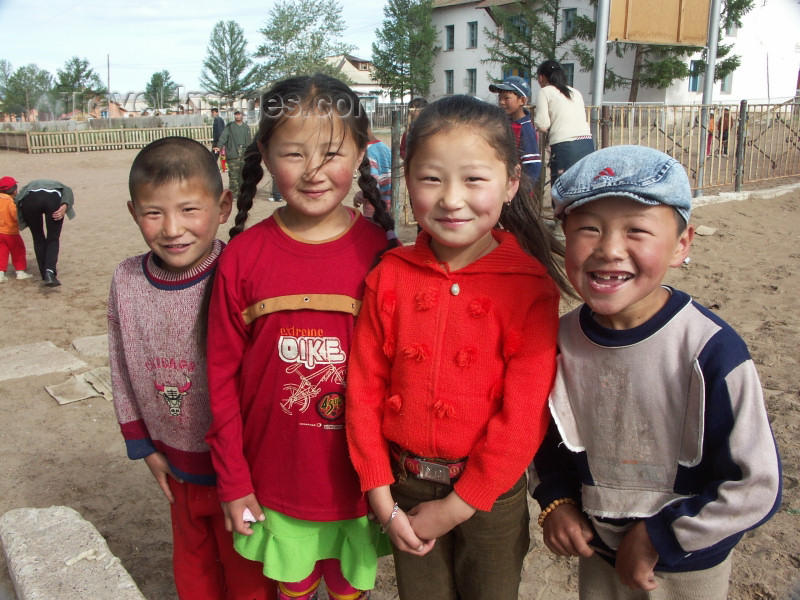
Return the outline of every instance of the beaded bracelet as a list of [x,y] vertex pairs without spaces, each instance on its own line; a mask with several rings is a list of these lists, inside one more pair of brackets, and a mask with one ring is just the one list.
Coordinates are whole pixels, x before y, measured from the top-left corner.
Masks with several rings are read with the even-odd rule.
[[385,524],[381,526],[382,533],[386,533],[392,521],[396,516],[399,510],[400,510],[398,504],[395,502],[389,518]]
[[540,514],[537,522],[539,527],[543,527],[543,524],[545,520],[554,509],[563,504],[567,504],[578,505],[577,501],[572,498],[566,497],[555,500],[548,505]]

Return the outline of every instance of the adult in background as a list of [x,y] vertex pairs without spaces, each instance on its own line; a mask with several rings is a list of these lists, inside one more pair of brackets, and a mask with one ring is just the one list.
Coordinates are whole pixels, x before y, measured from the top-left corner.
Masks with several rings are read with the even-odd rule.
[[535,127],[541,132],[549,134],[548,141],[550,152],[549,164],[551,185],[571,166],[579,160],[594,151],[594,145],[589,124],[586,118],[586,111],[584,101],[579,91],[567,85],[565,72],[556,60],[546,60],[537,69],[537,79],[541,88],[537,97],[534,120]]
[[215,107],[211,109],[212,121],[212,151],[216,159],[219,155],[219,140],[225,127],[225,122],[219,115],[219,109]]
[[224,129],[219,139],[218,145],[214,148],[215,152],[224,147],[226,156],[229,176],[229,188],[232,192],[234,197],[238,199],[241,183],[241,173],[244,163],[244,156],[245,150],[250,144],[252,140],[250,128],[243,120],[241,112],[237,110],[234,114],[235,121],[228,124]]
[[70,219],[74,218],[74,196],[71,188],[60,182],[53,180],[38,179],[32,181],[20,189],[15,198],[17,206],[20,230],[28,227],[31,231],[36,259],[44,285],[51,287],[62,285],[57,278],[57,264],[60,246],[59,240],[65,215]]
[[520,155],[520,161],[523,169],[529,176],[534,184],[538,181],[541,170],[541,159],[536,132],[533,127],[530,113],[525,106],[528,102],[531,94],[529,85],[523,78],[516,76],[509,76],[501,84],[491,84],[489,88],[490,92],[498,94],[498,104],[505,112],[509,119],[515,138]]

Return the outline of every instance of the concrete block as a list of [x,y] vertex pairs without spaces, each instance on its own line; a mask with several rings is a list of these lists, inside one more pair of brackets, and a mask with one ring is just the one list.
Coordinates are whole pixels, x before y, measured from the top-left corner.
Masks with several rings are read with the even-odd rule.
[[75,370],[85,367],[86,363],[64,350],[57,347],[50,341],[3,348],[0,348],[0,381],[56,372],[63,372]]
[[97,358],[104,358],[108,357],[108,334],[102,334],[102,335],[78,338],[74,340],[71,344],[74,349],[82,355]]
[[105,540],[91,523],[83,519],[77,511],[65,506],[54,506],[44,509],[20,508],[8,511],[0,519],[0,533],[11,578],[14,584],[18,600],[145,600],[131,577],[115,556],[111,553]]

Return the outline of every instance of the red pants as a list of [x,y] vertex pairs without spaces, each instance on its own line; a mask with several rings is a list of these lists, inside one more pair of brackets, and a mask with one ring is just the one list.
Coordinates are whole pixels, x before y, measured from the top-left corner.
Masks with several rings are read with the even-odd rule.
[[9,254],[10,254],[13,265],[16,271],[25,271],[27,268],[26,251],[23,239],[20,234],[6,234],[0,233],[0,272],[5,272],[8,264]]
[[173,537],[173,570],[178,595],[181,600],[276,600],[276,584],[262,574],[262,563],[245,559],[234,550],[232,536],[224,527],[224,517],[217,494],[217,487],[177,482],[169,477],[169,484],[176,501],[171,505],[171,514]]

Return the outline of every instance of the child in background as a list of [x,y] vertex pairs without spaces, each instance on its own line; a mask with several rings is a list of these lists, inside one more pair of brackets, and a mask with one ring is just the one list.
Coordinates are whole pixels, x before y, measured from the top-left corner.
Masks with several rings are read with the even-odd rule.
[[730,109],[726,107],[723,109],[723,113],[720,117],[717,124],[717,130],[719,131],[723,156],[728,156],[728,149],[729,135],[731,127],[731,118]]
[[[376,576],[379,528],[367,519],[368,506],[348,457],[344,425],[344,384],[355,317],[359,310],[367,272],[394,238],[393,223],[378,192],[366,157],[368,116],[354,93],[340,81],[324,75],[283,80],[264,95],[258,136],[246,153],[242,189],[231,242],[221,260],[210,306],[208,355],[213,423],[207,437],[219,478],[219,491],[229,530],[233,529],[236,549],[245,557],[263,562],[263,573],[279,582],[279,598],[313,598],[323,576],[331,598],[366,598]],[[276,182],[286,203],[267,219],[243,231],[262,174],[262,161]],[[375,210],[376,225],[342,204],[351,189],[354,169],[360,174],[359,185]]]
[[709,110],[708,122],[707,127],[707,138],[706,157],[711,157],[712,148],[715,129],[715,119],[713,110]]
[[516,76],[509,76],[501,84],[490,84],[489,91],[498,94],[498,104],[506,113],[511,124],[519,151],[522,167],[535,184],[538,180],[540,175],[542,163],[538,144],[537,133],[532,124],[530,111],[525,106],[529,101],[531,93],[529,85],[523,78]]
[[369,277],[356,332],[348,379],[347,427],[351,456],[376,517],[393,541],[399,594],[402,599],[453,598],[517,600],[523,559],[529,544],[525,470],[545,434],[549,418],[545,404],[555,372],[559,292],[554,280],[567,287],[550,251],[559,246],[543,222],[530,179],[522,173],[514,136],[504,110],[469,96],[458,95],[437,100],[422,111],[409,132],[405,171],[415,217],[423,230],[413,246],[389,251]]
[[554,423],[533,464],[540,482],[530,487],[543,509],[539,519],[546,545],[559,556],[580,556],[579,585],[581,599],[628,599],[721,600],[727,597],[731,550],[747,531],[766,521],[780,506],[781,482],[780,464],[755,367],[743,341],[726,323],[682,292],[661,284],[668,268],[680,266],[688,256],[695,228],[690,224],[691,190],[687,174],[676,160],[656,150],[637,146],[619,146],[601,150],[583,158],[557,180],[552,192],[556,216],[564,221],[567,276],[586,304],[561,318],[559,370],[549,403]]
[[0,179],[0,270],[0,284],[7,281],[5,273],[10,255],[16,274],[16,278],[22,280],[33,277],[26,271],[27,267],[26,251],[23,239],[20,234],[17,213],[17,209],[14,199],[18,190],[18,186],[16,180],[9,176],[5,176]]
[[[369,138],[366,154],[370,164],[371,174],[376,181],[387,211],[390,215],[392,210],[391,201],[392,171],[392,153],[389,147],[375,136],[370,125],[368,132]],[[354,199],[354,206],[361,207],[365,217],[372,219],[374,215],[374,210],[370,204],[364,200],[363,194],[359,190]]]
[[108,305],[109,349],[114,405],[130,459],[144,459],[170,505],[174,545],[173,568],[179,598],[187,600],[275,599],[274,585],[263,577],[259,564],[242,558],[236,553],[219,504],[210,453],[204,439],[211,420],[206,373],[205,328],[208,298],[214,273],[223,244],[215,238],[219,225],[226,222],[231,210],[231,191],[225,190],[213,155],[200,143],[184,137],[167,137],[149,144],[135,157],[129,178],[130,200],[127,206],[151,252],[122,261],[113,275]]

